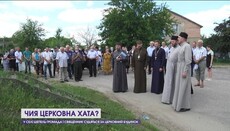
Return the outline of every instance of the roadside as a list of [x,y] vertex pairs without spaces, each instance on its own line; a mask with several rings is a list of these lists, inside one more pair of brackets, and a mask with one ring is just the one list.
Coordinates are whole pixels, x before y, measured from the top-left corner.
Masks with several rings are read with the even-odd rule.
[[[212,81],[205,81],[205,88],[194,87],[194,91],[195,93],[192,97],[192,107],[191,111],[187,112],[180,113],[176,112],[172,109],[171,105],[165,105],[161,103],[161,95],[157,95],[150,92],[151,82],[151,75],[147,75],[147,93],[141,94],[137,94],[133,93],[134,80],[134,76],[132,72],[127,75],[128,79],[128,84],[129,90],[125,93],[112,93],[112,84],[113,76],[111,75],[103,76],[105,75],[99,74],[96,78],[88,76],[88,70],[84,70],[83,75],[83,82],[75,82],[74,80],[70,80],[69,84],[77,86],[87,87],[88,88],[102,92],[104,94],[112,100],[116,101],[120,103],[125,107],[135,113],[139,118],[143,118],[143,115],[147,115],[150,119],[145,120],[148,121],[162,130],[188,131],[202,131],[206,130],[211,131],[221,130],[222,131],[226,131],[230,130],[230,101],[228,101],[230,94],[230,68],[222,66],[214,66],[213,71],[213,77]],[[196,83],[195,78],[191,78],[194,85]],[[58,80],[57,75],[55,80]]]
[[[88,71],[84,71],[83,80],[85,80],[81,82],[77,82],[70,80],[69,84],[79,86],[81,86],[96,90],[101,92],[107,96],[111,99],[120,102],[127,108],[135,113],[140,117],[144,115],[148,115],[151,119],[145,120],[155,125],[162,130],[179,130],[200,131],[207,130],[212,131],[220,130],[224,131],[230,130],[230,102],[226,101],[230,95],[230,89],[229,87],[230,83],[229,79],[230,73],[230,68],[219,68],[214,70],[213,80],[209,82],[205,81],[205,88],[194,88],[195,93],[192,97],[192,107],[191,111],[187,112],[180,113],[176,112],[172,109],[170,105],[165,105],[160,102],[162,96],[150,93],[151,81],[151,75],[147,75],[147,93],[141,94],[137,94],[133,93],[133,88],[134,80],[133,73],[128,74],[128,82],[129,88],[128,92],[124,93],[112,93],[112,80],[113,76],[111,75],[106,76],[102,75],[98,75],[96,78],[88,76]],[[195,83],[195,79],[193,77],[193,83]]]

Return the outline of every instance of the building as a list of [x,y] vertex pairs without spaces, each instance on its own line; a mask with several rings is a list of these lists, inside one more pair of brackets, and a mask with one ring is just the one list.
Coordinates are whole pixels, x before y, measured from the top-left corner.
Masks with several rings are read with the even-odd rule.
[[168,11],[171,13],[171,17],[177,22],[173,24],[173,28],[175,32],[174,36],[175,35],[179,35],[180,32],[186,32],[188,35],[188,40],[189,42],[196,41],[199,39],[201,39],[201,35],[200,31],[203,26],[183,16],[170,10]]

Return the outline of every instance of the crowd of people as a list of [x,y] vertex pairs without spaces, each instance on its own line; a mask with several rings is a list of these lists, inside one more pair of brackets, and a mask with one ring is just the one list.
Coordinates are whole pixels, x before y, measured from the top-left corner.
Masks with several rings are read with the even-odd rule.
[[[116,43],[115,50],[111,50],[107,45],[104,51],[101,51],[98,47],[92,46],[88,49],[84,50],[77,46],[72,47],[68,45],[58,48],[51,49],[47,47],[43,50],[36,47],[32,53],[27,46],[23,52],[22,52],[19,47],[12,49],[4,54],[2,57],[4,70],[17,71],[23,71],[27,74],[31,74],[31,67],[33,67],[37,77],[43,77],[44,79],[53,78],[58,74],[61,83],[70,81],[68,79],[73,79],[77,82],[83,81],[82,78],[82,72],[86,66],[89,70],[89,77],[97,77],[99,70],[103,71],[104,75],[108,75],[113,74],[113,92],[126,92],[128,89],[127,75],[129,72],[130,66],[134,74],[134,93],[145,93],[147,84],[147,74],[152,75],[151,88],[151,93],[162,94],[162,98],[161,102],[165,104],[171,104],[175,111],[188,111],[191,107],[191,95],[193,91],[191,79],[194,71],[197,81],[196,86],[204,87],[205,65],[208,69],[208,80],[211,80],[213,58],[214,54],[209,45],[206,50],[203,46],[203,41],[199,40],[190,44],[187,42],[188,34],[182,31],[179,36],[172,36],[168,47],[165,42],[160,43],[158,40],[150,41],[149,47],[145,49],[141,40],[136,41],[136,43],[129,52],[126,47],[121,44],[120,42]],[[22,64],[24,64],[25,70],[22,69]],[[48,68],[49,75],[46,73]]]
[[[85,67],[89,68],[90,76],[91,78],[93,73],[94,77],[96,77],[99,66],[102,62],[102,58],[101,51],[98,50],[98,47],[92,46],[88,51],[84,51],[84,49],[80,49],[79,46],[74,46],[74,48],[68,45],[64,46],[66,47],[59,47],[61,48],[56,47],[53,49],[47,47],[43,50],[36,48],[35,47],[34,52],[31,52],[27,46],[25,49],[26,50],[22,52],[20,48],[16,47],[15,49],[11,49],[10,51],[5,53],[2,57],[4,70],[17,71],[22,72],[23,70],[27,74],[31,74],[31,67],[33,67],[37,77],[44,77],[44,80],[48,78],[47,76],[51,77],[50,78],[54,78],[56,74],[59,74],[60,80],[63,84],[63,82],[68,82],[68,79],[72,79],[74,78],[76,82],[82,81],[82,71]],[[47,74],[47,70],[48,68],[48,72]]]

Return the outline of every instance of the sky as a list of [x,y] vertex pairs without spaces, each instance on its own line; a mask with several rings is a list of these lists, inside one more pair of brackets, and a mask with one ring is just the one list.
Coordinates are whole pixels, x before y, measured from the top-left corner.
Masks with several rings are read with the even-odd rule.
[[[110,6],[106,5],[109,1],[80,1],[75,1],[0,1],[0,37],[12,37],[13,33],[20,29],[20,24],[25,23],[27,18],[38,21],[43,24],[43,27],[46,31],[46,38],[51,37],[55,35],[55,31],[59,28],[63,30],[61,34],[69,38],[74,36],[75,39],[81,39],[77,36],[80,32],[84,32],[88,27],[98,33],[98,31],[96,28],[100,23],[103,16],[103,10]],[[159,1],[155,1],[158,5],[162,3],[166,3],[167,7],[173,11],[203,26],[201,29],[201,35],[210,36],[210,34],[214,33],[215,22],[219,23],[226,19],[230,16],[230,2],[226,0],[226,1],[187,1],[166,1],[163,0]]]

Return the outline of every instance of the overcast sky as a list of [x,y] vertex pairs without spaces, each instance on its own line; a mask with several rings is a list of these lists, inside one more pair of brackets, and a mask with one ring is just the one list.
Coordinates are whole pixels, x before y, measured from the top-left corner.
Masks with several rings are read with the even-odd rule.
[[[94,28],[99,25],[102,18],[102,13],[104,9],[109,7],[105,4],[109,1],[0,1],[0,37],[6,36],[7,37],[11,37],[13,33],[17,31],[20,27],[20,23],[26,23],[26,18],[30,18],[33,20],[37,20],[42,23],[47,32],[46,37],[54,36],[55,32],[59,26],[63,30],[62,34],[67,37],[76,36],[79,31],[84,31],[87,27]],[[191,2],[179,1],[161,1],[157,1],[157,4],[166,3],[169,9],[190,19],[194,21],[203,26],[201,30],[201,34],[208,36],[212,33],[214,33],[213,29],[216,25],[212,24],[215,22],[220,23],[223,19],[227,19],[230,15],[230,1],[195,1]]]

